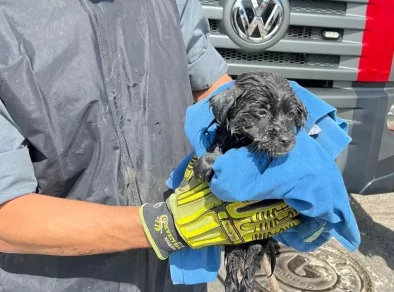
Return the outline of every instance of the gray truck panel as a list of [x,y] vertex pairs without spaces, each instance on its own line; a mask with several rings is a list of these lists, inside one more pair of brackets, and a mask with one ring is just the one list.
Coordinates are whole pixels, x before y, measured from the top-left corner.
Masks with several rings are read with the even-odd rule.
[[206,15],[208,19],[212,19],[221,20],[223,16],[223,8],[218,6],[219,7],[211,6],[204,6],[205,15]]
[[300,78],[301,75],[303,79],[314,79],[321,80],[325,78],[328,80],[351,80],[356,78],[357,74],[357,70],[349,68],[337,68],[317,67],[309,66],[309,67],[293,65],[276,65],[275,63],[262,66],[252,62],[248,63],[244,63],[228,62],[228,73],[232,75],[236,75],[252,71],[269,71],[277,74],[281,74],[285,76],[290,79],[295,79]]
[[[386,128],[383,132],[382,142],[380,150],[379,159],[379,160],[383,160],[394,155],[394,132],[390,131]],[[390,107],[394,104],[394,84],[389,84],[387,85],[391,87],[386,87],[386,91],[388,95],[388,102],[387,107],[385,112],[387,113],[390,111]]]
[[[381,135],[381,139],[379,139],[379,134],[375,135],[375,141],[370,143],[380,147],[375,146],[372,152],[375,158],[376,156],[376,149],[379,148],[378,154],[376,159],[376,163],[371,163],[370,165],[366,165],[365,172],[365,177],[368,182],[359,192],[366,195],[372,194],[389,192],[394,190],[394,132],[388,132],[386,116],[384,114],[382,119],[381,115],[374,120],[381,122],[381,127],[377,127],[378,131]],[[394,104],[394,88],[392,87],[381,90],[386,93],[386,104],[383,99],[381,102],[371,101],[381,105],[386,114],[389,110],[390,106]],[[369,94],[370,90],[364,88],[364,94]],[[364,125],[369,125],[368,121],[366,118]],[[363,140],[368,140],[368,136]]]
[[305,13],[300,13],[296,12],[291,14],[290,25],[311,26],[315,26],[318,22],[319,26],[331,28],[340,28],[359,29],[363,29],[365,25],[365,19],[357,16],[352,16],[326,15],[322,18],[320,15],[316,15]]

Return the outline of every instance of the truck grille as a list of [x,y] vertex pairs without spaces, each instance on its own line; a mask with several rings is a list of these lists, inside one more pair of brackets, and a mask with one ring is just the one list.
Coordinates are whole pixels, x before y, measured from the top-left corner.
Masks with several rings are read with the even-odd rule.
[[[329,28],[314,27],[304,26],[290,26],[286,34],[286,38],[294,38],[307,39],[322,40],[323,38],[323,32]],[[340,33],[340,37],[335,41],[342,41],[343,31],[343,29],[338,29],[340,30],[335,30]]]
[[325,14],[338,15],[345,15],[346,13],[347,3],[345,2],[322,1],[309,0],[292,0],[291,3],[292,11],[296,12],[309,13]]
[[[361,53],[363,32],[365,25],[365,16],[367,4],[365,0],[338,1],[334,0],[289,0],[291,7],[291,15],[289,28],[283,39],[265,51],[257,53],[248,53],[243,51],[229,38],[221,32],[221,18],[230,16],[224,15],[220,7],[224,1],[212,0],[199,0],[210,19],[209,21],[212,43],[227,62],[229,66],[229,74],[234,75],[249,71],[268,70],[279,73],[289,78],[296,76],[307,79],[355,81],[357,77],[358,64]],[[322,35],[326,31],[339,33],[339,37],[334,39],[327,39]],[[226,0],[232,3],[234,0]]]
[[[297,38],[304,39],[321,40],[323,39],[322,35],[325,30],[329,30],[329,28],[316,27],[304,26],[290,26],[286,34],[286,38]],[[218,21],[214,20],[209,20],[210,30],[211,33],[219,33],[218,25]],[[334,41],[342,41],[343,31],[343,29],[336,29],[335,31],[339,32],[341,37]]]
[[248,54],[240,52],[236,50],[226,49],[218,49],[218,51],[226,61],[235,62],[247,63],[251,63],[255,62],[276,64],[287,65],[298,65],[318,67],[337,67],[339,64],[339,56],[323,55],[317,55],[294,53],[266,52],[255,54]]
[[211,33],[215,33],[219,32],[218,27],[218,22],[215,20],[209,20],[210,30]]

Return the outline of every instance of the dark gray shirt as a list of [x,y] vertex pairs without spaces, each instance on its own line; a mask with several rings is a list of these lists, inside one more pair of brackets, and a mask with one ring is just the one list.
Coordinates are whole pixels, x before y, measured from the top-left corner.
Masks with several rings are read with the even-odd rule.
[[[207,88],[226,72],[228,66],[209,41],[209,35],[210,31],[208,22],[198,0],[177,0],[182,33],[188,57],[189,78],[192,90],[202,90]],[[28,193],[35,192],[37,185],[32,164],[27,147],[28,143],[18,130],[9,114],[0,97],[0,204]]]

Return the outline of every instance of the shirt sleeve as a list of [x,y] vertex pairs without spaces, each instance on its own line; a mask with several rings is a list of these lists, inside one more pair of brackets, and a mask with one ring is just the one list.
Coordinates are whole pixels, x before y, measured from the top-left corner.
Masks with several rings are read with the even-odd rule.
[[29,153],[26,140],[17,129],[8,112],[4,104],[0,101],[0,204],[1,204],[18,197],[36,191],[37,183],[34,173],[33,165]]
[[198,0],[176,0],[180,17],[180,21],[183,37],[187,52],[188,58],[189,77],[191,85],[193,91],[200,91],[208,88],[222,76],[227,72],[227,65],[225,61],[222,57],[212,45],[209,40],[210,30],[209,23],[204,13],[203,9]]

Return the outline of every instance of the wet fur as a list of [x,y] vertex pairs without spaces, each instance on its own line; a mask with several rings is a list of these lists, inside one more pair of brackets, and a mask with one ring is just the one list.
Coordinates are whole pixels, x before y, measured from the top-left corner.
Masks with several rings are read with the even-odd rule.
[[[283,155],[291,151],[295,144],[296,135],[306,122],[307,114],[305,107],[296,97],[294,92],[286,79],[279,75],[263,72],[255,72],[239,75],[233,87],[215,96],[209,101],[217,123],[217,129],[214,142],[205,155],[196,161],[194,168],[195,176],[210,182],[213,174],[212,168],[216,158],[230,149],[244,147],[249,147],[256,152],[263,152],[272,157]],[[233,246],[225,246],[225,253],[226,271],[225,288],[226,292],[254,292],[254,282],[256,272],[259,268],[265,253],[270,259],[273,272],[276,261],[275,250],[271,238]],[[238,280],[239,272],[241,272],[242,280]]]

